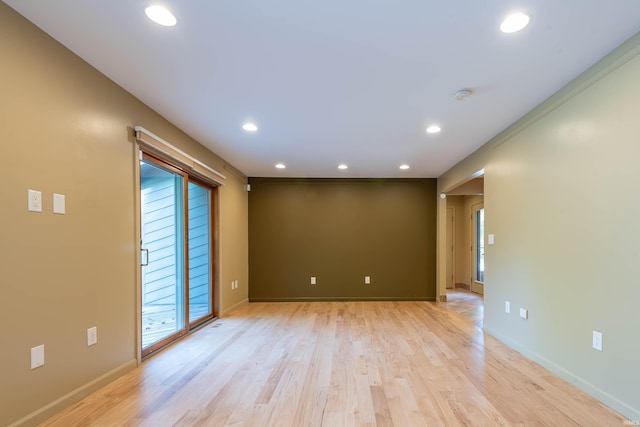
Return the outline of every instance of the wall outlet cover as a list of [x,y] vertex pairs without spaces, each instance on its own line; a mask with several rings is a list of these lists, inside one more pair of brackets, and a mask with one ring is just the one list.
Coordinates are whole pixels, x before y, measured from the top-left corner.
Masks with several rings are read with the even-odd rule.
[[593,330],[592,341],[592,345],[593,349],[600,351],[603,351],[603,335],[600,331]]
[[66,212],[65,199],[65,195],[57,194],[53,193],[53,213],[55,214],[59,214],[64,215]]
[[39,191],[28,189],[28,211],[33,212],[42,212],[42,193]]
[[39,346],[31,348],[31,370],[35,369],[44,365],[44,345],[39,345]]

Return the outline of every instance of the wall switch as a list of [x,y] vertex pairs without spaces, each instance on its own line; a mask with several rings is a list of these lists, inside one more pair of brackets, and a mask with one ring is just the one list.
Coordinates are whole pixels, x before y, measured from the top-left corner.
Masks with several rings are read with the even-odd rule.
[[603,351],[603,337],[602,333],[594,330],[593,329],[592,344],[593,349],[595,349],[599,351]]
[[65,202],[65,196],[60,194],[55,194],[54,192],[53,197],[53,213],[56,214],[64,214],[66,213]]
[[238,280],[236,280],[234,281],[235,289],[238,289]]
[[495,241],[494,234],[488,234],[488,244],[490,245],[494,245],[494,239]]
[[310,283],[311,285],[315,285],[317,283],[316,281],[316,277],[314,276],[313,275],[310,279]]
[[31,349],[31,370],[32,370],[44,365],[44,345],[40,345]]
[[524,319],[528,319],[528,310],[525,308],[520,308],[520,317]]
[[32,190],[28,189],[28,211],[33,212],[42,212],[42,195],[40,191]]
[[87,345],[90,346],[95,345],[97,342],[97,327],[92,327],[88,329],[87,330]]
[[510,314],[510,301],[505,301],[505,313]]
[[364,282],[365,284],[369,284],[371,283],[371,279],[370,276],[365,276],[364,278]]

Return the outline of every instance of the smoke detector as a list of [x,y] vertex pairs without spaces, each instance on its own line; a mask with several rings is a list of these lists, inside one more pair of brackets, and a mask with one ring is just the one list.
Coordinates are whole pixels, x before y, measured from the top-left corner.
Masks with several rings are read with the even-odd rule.
[[454,92],[454,98],[458,101],[463,101],[467,99],[471,96],[472,92],[472,90],[468,88],[463,88]]

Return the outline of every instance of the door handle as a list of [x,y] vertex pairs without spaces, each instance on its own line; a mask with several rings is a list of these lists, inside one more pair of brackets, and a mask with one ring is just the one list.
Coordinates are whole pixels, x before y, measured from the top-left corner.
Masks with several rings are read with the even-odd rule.
[[[149,262],[149,250],[147,249],[141,249],[141,255],[143,251],[145,254],[145,258],[144,256],[145,261],[143,262],[141,261],[141,267],[142,266],[148,266]],[[142,255],[141,258],[142,261]]]

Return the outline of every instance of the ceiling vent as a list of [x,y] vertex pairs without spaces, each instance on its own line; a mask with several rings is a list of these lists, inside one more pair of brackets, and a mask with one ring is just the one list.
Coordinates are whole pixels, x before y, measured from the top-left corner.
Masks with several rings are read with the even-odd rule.
[[457,90],[454,94],[454,98],[458,101],[464,101],[470,97],[472,93],[472,90],[467,88]]

